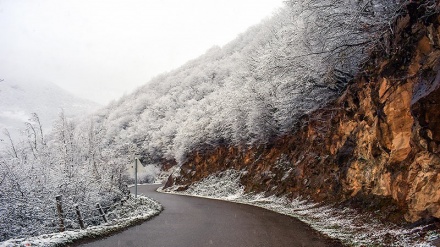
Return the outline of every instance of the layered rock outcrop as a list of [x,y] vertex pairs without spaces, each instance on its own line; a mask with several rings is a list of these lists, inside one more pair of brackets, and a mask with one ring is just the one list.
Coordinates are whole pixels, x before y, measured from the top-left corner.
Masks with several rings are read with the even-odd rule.
[[409,4],[407,13],[402,15],[393,26],[393,33],[379,42],[384,47],[372,53],[369,62],[365,64],[364,69],[337,100],[307,116],[303,117],[293,133],[286,135],[269,144],[252,147],[228,147],[224,146],[193,152],[182,166],[180,175],[169,179],[168,185],[175,184],[182,185],[182,189],[192,183],[217,172],[232,168],[247,171],[241,180],[247,192],[264,192],[271,194],[309,197],[311,200],[346,203],[376,212],[383,218],[396,222],[404,220],[412,222],[433,217],[440,219],[440,16],[419,4]]

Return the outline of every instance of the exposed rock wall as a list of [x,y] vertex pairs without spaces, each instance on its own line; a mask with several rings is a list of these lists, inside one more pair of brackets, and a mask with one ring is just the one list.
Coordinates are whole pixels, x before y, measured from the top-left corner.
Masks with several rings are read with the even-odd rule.
[[338,99],[327,106],[302,119],[294,133],[282,137],[269,145],[248,148],[236,147],[220,147],[192,153],[182,168],[179,176],[169,179],[168,184],[181,184],[182,188],[211,174],[231,168],[248,171],[242,178],[242,182],[248,192],[254,191],[280,195],[304,196],[317,201],[342,202],[379,212],[381,217],[394,221],[404,220],[411,222],[432,217],[440,218],[440,37],[440,17],[436,14],[430,14],[419,4],[409,4],[407,13],[399,18],[393,28],[394,35],[390,35],[381,41],[383,48],[371,54],[371,61],[365,65],[365,69]]

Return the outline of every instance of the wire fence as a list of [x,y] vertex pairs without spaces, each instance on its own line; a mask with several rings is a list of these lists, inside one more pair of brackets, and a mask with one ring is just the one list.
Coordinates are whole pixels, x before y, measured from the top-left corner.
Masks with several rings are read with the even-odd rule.
[[106,223],[110,220],[120,218],[118,214],[113,211],[116,207],[122,205],[127,201],[128,197],[119,201],[121,202],[110,204],[112,205],[102,206],[99,202],[94,205],[90,205],[82,203],[73,205],[67,204],[63,204],[62,197],[61,195],[56,196],[56,217],[48,219],[50,223],[50,225],[44,227],[48,230],[50,230],[53,232],[58,231],[62,232],[68,229],[84,229],[88,226],[94,226],[102,224],[103,222]]
[[117,220],[131,216],[136,209],[138,202],[135,200],[131,200],[130,194],[126,193],[114,196],[102,198],[97,196],[90,196],[85,199],[72,197],[66,194],[61,197],[57,200],[53,194],[49,197],[43,197],[32,200],[14,200],[15,204],[8,204],[9,200],[0,193],[0,242],[15,238],[29,237],[69,230],[77,230],[104,224],[106,220],[110,223],[115,220]]

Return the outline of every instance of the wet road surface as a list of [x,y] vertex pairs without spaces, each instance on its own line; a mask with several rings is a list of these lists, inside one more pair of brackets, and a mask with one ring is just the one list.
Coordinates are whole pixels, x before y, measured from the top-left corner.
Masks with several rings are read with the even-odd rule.
[[329,239],[313,230],[305,224],[291,217],[279,214],[257,207],[216,200],[159,193],[155,191],[160,185],[146,185],[138,187],[138,192],[159,201],[164,207],[164,212],[150,220],[105,238],[84,244],[78,246],[85,246],[128,247],[132,246],[141,247],[233,247],[296,247],[311,246],[315,247],[326,246],[342,246],[339,242]]

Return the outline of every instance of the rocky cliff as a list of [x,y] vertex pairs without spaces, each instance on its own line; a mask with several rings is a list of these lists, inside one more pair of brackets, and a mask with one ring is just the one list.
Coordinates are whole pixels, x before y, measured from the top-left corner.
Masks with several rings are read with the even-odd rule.
[[247,192],[264,192],[270,194],[308,197],[316,201],[335,202],[375,212],[382,218],[396,222],[414,222],[431,218],[440,218],[440,40],[440,18],[437,7],[410,3],[392,26],[391,35],[384,35],[360,73],[339,98],[330,104],[302,118],[295,130],[269,144],[251,147],[220,146],[216,148],[200,149],[191,153],[178,176],[170,177],[167,185],[176,184],[185,189],[188,185],[209,175],[231,168],[246,171],[241,181]]

